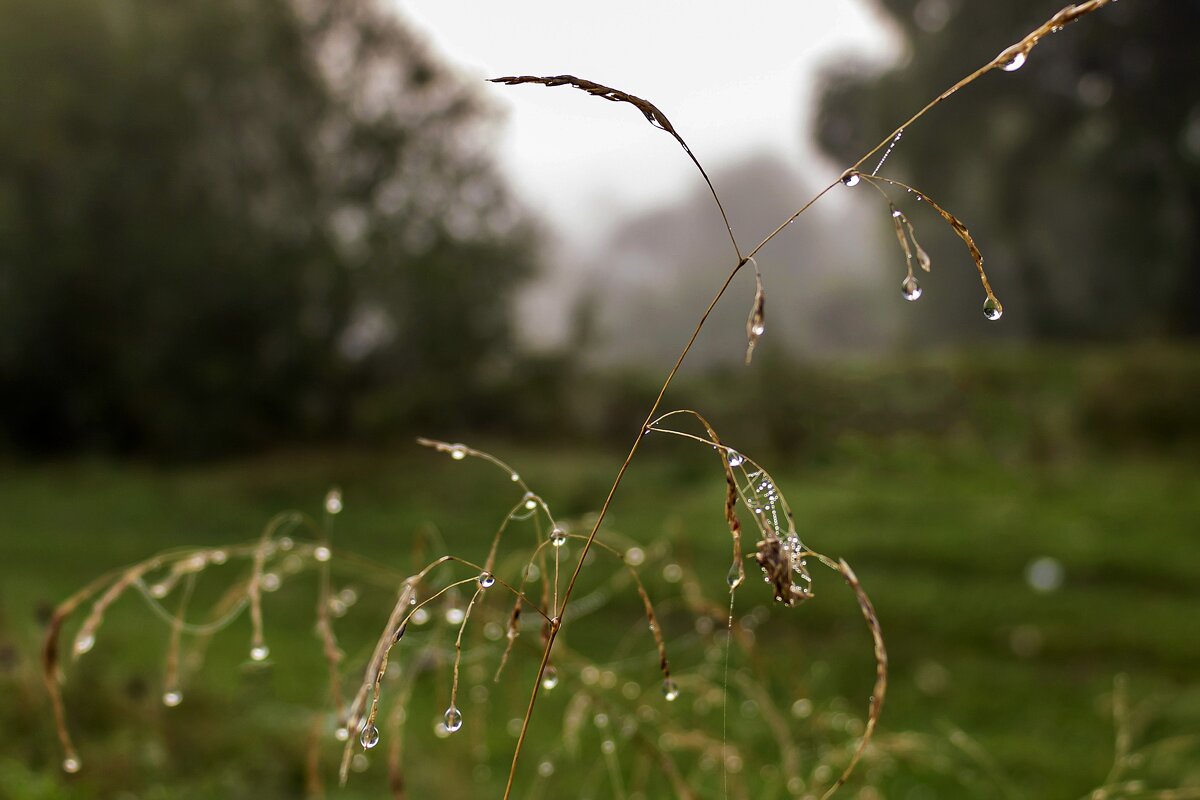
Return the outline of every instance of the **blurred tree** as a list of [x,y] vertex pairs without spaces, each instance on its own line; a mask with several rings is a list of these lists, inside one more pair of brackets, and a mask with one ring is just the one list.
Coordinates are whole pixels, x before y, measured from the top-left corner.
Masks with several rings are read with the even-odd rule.
[[[1193,36],[1200,27],[1200,3],[1165,0],[1114,3],[1039,45],[1020,71],[990,73],[934,110],[907,132],[882,172],[908,179],[962,217],[981,243],[997,293],[1005,301],[1008,332],[1050,339],[1199,334],[1194,299],[1200,292],[1200,86],[1192,79],[1200,65]],[[935,95],[1040,24],[1062,6],[1061,0],[1013,0],[1001,3],[968,3],[963,0],[875,0],[902,37],[908,58],[881,77],[861,68],[844,68],[832,76],[820,105],[820,144],[841,162],[851,162]],[[979,306],[983,298],[964,251],[933,215],[914,208],[911,214],[924,243],[934,242],[935,273],[927,284],[927,298],[942,296],[914,323],[926,333],[956,336],[971,326],[981,329]]]
[[483,152],[491,114],[476,89],[438,62],[414,35],[377,0],[177,0],[0,0],[0,426],[13,444],[35,450],[87,447],[191,454],[343,431],[355,414],[352,399],[383,386],[406,404],[392,416],[444,413],[486,378],[485,368],[511,341],[509,295],[533,271],[534,243],[531,227],[509,197]]

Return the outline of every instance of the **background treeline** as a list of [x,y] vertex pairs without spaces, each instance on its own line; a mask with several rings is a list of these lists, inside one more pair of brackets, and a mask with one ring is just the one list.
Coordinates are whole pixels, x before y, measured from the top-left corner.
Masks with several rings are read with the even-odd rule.
[[353,397],[394,386],[401,416],[420,417],[441,405],[431,387],[455,387],[450,396],[468,398],[511,342],[510,292],[532,273],[535,253],[528,220],[515,208],[486,157],[489,110],[476,88],[446,68],[381,3],[201,0],[165,4],[140,0],[2,0],[0,8],[0,416],[9,443],[32,452],[82,448],[191,454],[343,433],[352,427]]
[[[605,311],[581,301],[574,334],[554,352],[522,350],[512,300],[537,273],[541,236],[534,217],[513,200],[487,155],[495,122],[481,86],[449,69],[380,1],[74,0],[0,0],[0,447],[27,454],[97,451],[183,458],[300,442],[406,437],[415,431],[516,433],[549,438],[625,435],[653,387],[644,366],[595,368],[589,352],[656,351],[681,336],[672,316],[617,326],[635,340],[607,340],[593,324]],[[864,357],[826,368],[791,363],[804,344],[768,337],[761,354],[771,367],[737,372],[713,365],[710,376],[687,378],[706,409],[755,407],[766,430],[746,429],[778,446],[808,446],[857,426],[912,424],[953,430],[965,416],[995,428],[1043,378],[1060,387],[1076,429],[1104,439],[1098,420],[1128,419],[1151,439],[1194,415],[1196,361],[1181,344],[1200,332],[1200,100],[1191,35],[1200,20],[1197,4],[1141,0],[1117,4],[1036,51],[1025,70],[992,76],[932,113],[889,159],[889,171],[922,187],[968,222],[984,248],[1007,309],[1004,322],[981,333],[980,290],[958,241],[930,215],[911,214],[936,265],[919,312],[878,324],[878,309],[897,306],[901,258],[876,200],[864,191],[848,236],[878,237],[880,267],[857,308],[839,286],[830,331],[862,331]],[[1039,0],[970,6],[956,0],[879,0],[908,48],[904,64],[884,75],[846,65],[832,71],[820,104],[819,141],[838,162],[852,160],[932,94],[981,62],[977,41],[1013,41],[1048,12]],[[978,341],[985,336],[1026,342],[1175,341],[1161,350],[1093,351],[1081,380],[1066,380],[1077,364],[1063,352],[921,360],[895,354]],[[664,233],[672,242],[698,241],[676,224]]]

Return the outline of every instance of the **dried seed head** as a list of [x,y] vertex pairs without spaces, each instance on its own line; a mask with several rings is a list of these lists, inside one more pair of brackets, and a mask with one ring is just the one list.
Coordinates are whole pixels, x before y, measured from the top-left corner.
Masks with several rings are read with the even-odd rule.
[[765,332],[765,294],[760,271],[754,259],[750,257],[749,262],[754,266],[756,287],[754,299],[746,324],[747,340],[746,364],[750,364],[753,352],[758,340]]

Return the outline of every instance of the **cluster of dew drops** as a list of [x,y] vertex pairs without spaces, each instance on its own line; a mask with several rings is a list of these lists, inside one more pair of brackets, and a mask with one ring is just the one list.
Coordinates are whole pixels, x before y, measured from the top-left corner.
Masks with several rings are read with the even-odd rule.
[[[983,314],[988,321],[995,321],[1000,319],[1003,313],[1003,308],[999,300],[992,295],[988,295],[983,304]],[[922,295],[922,290],[917,280],[910,275],[903,280],[901,286],[903,298],[911,302],[918,300]],[[840,179],[844,186],[855,187],[861,182],[860,174],[854,171],[849,171]],[[1002,68],[1008,71],[1016,70],[1023,63],[1025,59],[1023,54],[1018,53],[1012,60],[1006,63]]]
[[[780,522],[778,512],[779,497],[777,488],[767,474],[759,468],[747,473],[751,488],[755,489],[755,494],[766,498],[753,504],[752,511],[758,515],[770,515],[770,523],[776,531],[780,530]],[[793,569],[804,580],[806,585],[793,584],[795,588],[807,593],[811,591],[811,577],[805,572],[806,562],[800,555],[805,549],[803,543],[798,534],[793,531],[786,534],[782,541],[784,550],[794,557]],[[726,452],[726,458],[731,469],[741,467],[747,463],[747,458],[735,450],[729,448]],[[741,579],[739,565],[735,563],[728,573],[727,580],[731,588],[736,588]],[[769,582],[771,578],[764,577]]]
[[[998,299],[989,294],[985,299],[982,310],[986,319],[990,321],[1000,320],[1004,310]],[[1027,62],[1027,54],[1022,50],[1018,50],[999,64],[999,68],[1007,72],[1016,72]],[[904,279],[901,286],[903,297],[910,302],[918,300],[922,294],[922,290],[917,280],[910,275]],[[853,170],[849,170],[840,180],[844,185],[853,188],[861,182],[860,174]],[[877,172],[903,134],[902,128],[892,141],[875,171]],[[1052,32],[1059,32],[1062,27],[1055,27]]]

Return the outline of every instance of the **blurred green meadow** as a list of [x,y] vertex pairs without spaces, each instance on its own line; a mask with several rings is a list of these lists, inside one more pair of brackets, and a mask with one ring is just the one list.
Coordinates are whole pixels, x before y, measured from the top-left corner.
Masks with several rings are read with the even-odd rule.
[[[851,563],[876,607],[891,658],[888,695],[877,737],[849,790],[859,797],[1081,797],[1106,781],[1114,756],[1113,681],[1126,676],[1128,704],[1133,790],[1200,785],[1200,707],[1198,610],[1200,469],[1186,424],[1164,418],[1151,376],[1153,358],[1060,353],[990,365],[995,380],[973,388],[961,379],[965,361],[921,368],[930,398],[944,382],[962,387],[964,406],[984,409],[941,431],[911,422],[887,432],[853,424],[816,446],[746,452],[769,468],[794,509],[806,545]],[[327,488],[340,485],[346,502],[334,528],[334,585],[357,596],[336,629],[344,651],[343,684],[352,689],[391,608],[399,578],[446,551],[482,563],[496,526],[521,495],[504,473],[402,443],[378,448],[298,450],[182,468],[86,459],[5,466],[0,481],[0,682],[0,796],[18,798],[148,797],[296,797],[314,789],[305,764],[312,735],[320,742],[319,776],[330,797],[384,797],[389,730],[367,763],[355,762],[347,789],[335,786],[339,750],[325,705],[325,667],[313,626],[316,580],[304,570],[264,597],[269,663],[248,663],[249,625],[244,614],[216,636],[201,669],[184,669],[182,705],[167,709],[160,698],[168,626],[133,592],[111,609],[93,650],[65,668],[67,709],[85,769],[64,776],[38,665],[39,638],[48,609],[100,573],[168,548],[251,542],[274,513],[293,508],[318,517]],[[562,682],[540,699],[518,781],[520,797],[672,797],[650,752],[668,751],[698,797],[723,797],[720,763],[687,741],[692,732],[719,742],[726,696],[731,797],[789,797],[778,725],[795,741],[806,793],[828,784],[863,726],[874,670],[868,634],[853,597],[835,573],[815,568],[816,598],[791,610],[773,603],[754,566],[737,595],[734,625],[753,647],[732,654],[728,681],[721,676],[729,541],[722,517],[723,477],[714,454],[693,443],[660,437],[635,461],[600,537],[621,551],[636,545],[646,556],[640,570],[656,605],[682,697],[670,705],[661,698],[655,651],[636,592],[604,556],[589,565],[557,651]],[[491,681],[503,644],[486,623],[506,620],[512,601],[492,588],[467,629],[462,689],[463,731],[444,739],[433,730],[449,698],[448,627],[435,619],[408,634],[393,656],[399,672],[416,681],[405,710],[404,773],[409,797],[499,796],[540,648],[536,625],[528,620],[501,683]],[[511,463],[561,518],[578,522],[601,502],[622,454],[596,445],[471,441]],[[812,385],[862,386],[879,399],[910,391],[859,369],[812,370]],[[194,608],[249,568],[232,562],[201,573]],[[1093,374],[1030,400],[1020,387],[1054,387],[1037,373],[1076,376],[1087,362]],[[714,620],[698,621],[678,598],[697,590],[715,605]],[[1120,414],[1125,438],[1086,436],[1094,420]],[[1105,384],[1116,391],[1103,414],[1081,387]],[[505,552],[528,552],[531,530],[515,523]],[[516,582],[522,556],[499,559],[498,576]],[[346,550],[396,571],[380,580]],[[1162,355],[1177,376],[1194,355]],[[1164,439],[1132,434],[1139,427],[1177,431]],[[1139,370],[1136,380],[1100,379]]]

